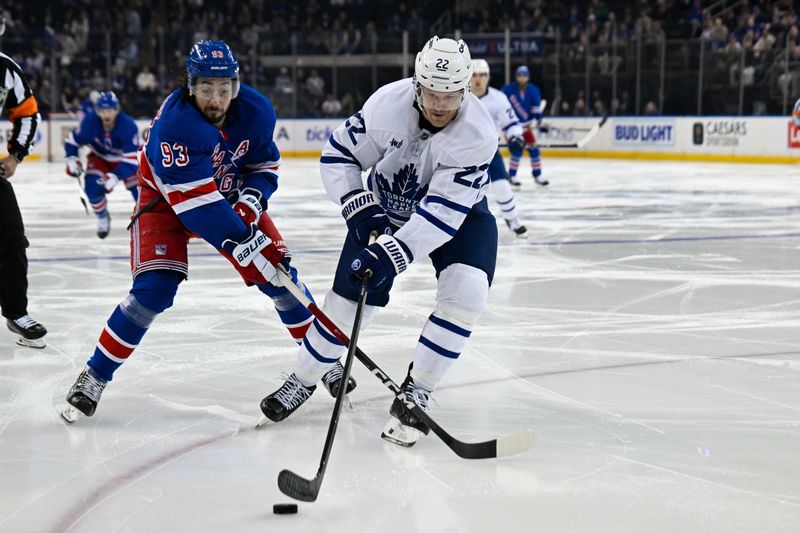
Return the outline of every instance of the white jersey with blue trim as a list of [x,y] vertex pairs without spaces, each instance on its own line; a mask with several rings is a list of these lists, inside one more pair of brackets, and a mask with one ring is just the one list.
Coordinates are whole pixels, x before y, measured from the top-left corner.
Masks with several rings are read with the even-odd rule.
[[394,235],[406,244],[415,258],[427,255],[453,237],[474,205],[483,199],[488,181],[487,169],[498,147],[496,129],[489,113],[473,94],[468,94],[456,117],[443,128],[424,127],[415,103],[413,81],[408,78],[381,87],[367,100],[362,109],[336,128],[323,149],[321,160],[321,176],[329,197],[338,204],[351,191],[364,188],[361,171],[370,170],[367,186],[374,192],[393,223],[401,228]]
[[486,93],[478,99],[486,108],[494,121],[497,128],[498,134],[502,133],[506,138],[517,137],[523,137],[522,127],[519,122],[516,114],[507,96],[502,92],[489,86]]

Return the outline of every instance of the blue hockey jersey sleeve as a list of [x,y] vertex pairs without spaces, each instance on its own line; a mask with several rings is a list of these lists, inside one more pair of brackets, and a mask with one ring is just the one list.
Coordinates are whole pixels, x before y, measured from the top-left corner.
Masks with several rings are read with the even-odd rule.
[[268,200],[278,188],[279,170],[281,160],[279,151],[276,144],[272,140],[270,135],[268,144],[266,143],[255,150],[253,159],[245,165],[241,173],[242,177],[242,188],[248,187],[258,189],[262,194],[262,200]]
[[119,134],[122,144],[121,148],[122,152],[122,159],[115,172],[123,179],[134,174],[138,167],[137,154],[140,142],[137,127],[134,120],[127,114],[121,113],[118,117]]
[[247,126],[254,130],[249,137],[256,140],[257,145],[248,151],[244,166],[241,170],[242,188],[255,188],[261,192],[263,200],[268,200],[277,189],[281,159],[279,150],[273,139],[276,121],[276,112],[267,98],[246,86],[242,87],[240,97],[240,107],[237,111],[237,118],[243,127]]
[[81,121],[78,127],[72,130],[65,140],[64,145],[65,152],[67,157],[77,157],[80,147],[90,143],[93,135],[92,121],[96,121],[98,117],[93,113],[88,113]]

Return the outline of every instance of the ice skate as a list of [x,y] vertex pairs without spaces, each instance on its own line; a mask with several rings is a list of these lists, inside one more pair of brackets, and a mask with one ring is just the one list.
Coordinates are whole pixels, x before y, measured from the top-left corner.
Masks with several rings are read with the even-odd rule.
[[[323,385],[333,398],[337,398],[340,387],[344,369],[341,362],[337,361],[331,369],[322,376]],[[356,388],[357,384],[352,376],[348,376],[348,382],[345,394],[349,394]]]
[[86,367],[79,375],[69,392],[66,398],[68,405],[65,410],[61,413],[61,418],[68,423],[73,423],[78,419],[81,414],[87,416],[92,416],[95,412],[102,393],[108,381],[96,375],[90,367]]
[[534,180],[537,184],[541,186],[545,186],[549,185],[549,181],[541,175],[537,176],[534,176]]
[[105,239],[108,235],[110,231],[110,216],[106,215],[97,219],[97,236],[101,239]]
[[509,176],[508,180],[513,187],[518,188],[522,186],[522,181],[518,180],[516,176]]
[[39,349],[46,347],[46,343],[43,338],[48,333],[44,326],[33,319],[29,315],[25,315],[16,319],[7,319],[7,328],[18,337],[14,340],[18,345],[28,347]]
[[422,435],[427,435],[430,429],[413,414],[407,403],[414,403],[422,409],[427,410],[431,392],[416,385],[410,375],[411,367],[409,372],[401,386],[405,399],[395,398],[390,409],[391,418],[384,427],[381,436],[384,440],[406,447],[412,447]]
[[[281,387],[273,393],[265,397],[261,402],[260,407],[263,414],[270,420],[274,422],[280,422],[289,416],[304,403],[308,400],[315,390],[317,385],[307,387],[298,380],[293,372]],[[258,427],[264,424],[259,423]]]
[[505,220],[507,226],[510,230],[514,232],[515,236],[519,238],[526,239],[528,238],[528,229],[517,220],[511,221]]

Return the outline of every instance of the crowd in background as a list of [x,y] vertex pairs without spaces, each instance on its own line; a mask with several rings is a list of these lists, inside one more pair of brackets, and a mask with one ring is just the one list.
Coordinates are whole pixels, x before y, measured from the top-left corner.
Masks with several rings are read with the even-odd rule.
[[[334,78],[333,69],[295,63],[272,64],[270,58],[316,55],[343,56],[400,53],[404,31],[412,55],[434,30],[450,35],[455,27],[465,34],[510,31],[541,34],[547,49],[541,57],[512,57],[515,64],[530,62],[535,78],[551,96],[553,114],[632,114],[682,112],[668,97],[660,110],[651,91],[636,107],[631,86],[624,83],[611,95],[610,74],[623,71],[622,62],[632,61],[629,43],[683,43],[695,38],[704,46],[709,89],[718,90],[743,86],[769,86],[771,91],[796,91],[796,74],[785,76],[785,59],[800,61],[800,37],[795,3],[789,0],[743,0],[710,12],[697,0],[582,1],[540,0],[461,0],[455,3],[439,0],[392,3],[352,0],[269,1],[253,0],[32,0],[6,5],[7,30],[1,49],[16,59],[26,73],[44,111],[75,111],[91,90],[115,90],[131,114],[151,117],[160,100],[182,82],[184,58],[192,44],[199,39],[223,38],[230,43],[240,60],[243,80],[269,95],[281,114],[345,116],[358,108],[374,87],[400,77],[401,67],[341,67]],[[696,69],[696,50],[684,45],[687,67],[678,63],[670,47],[666,67],[677,71],[683,68]],[[554,85],[551,65],[555,43],[559,43],[557,72],[565,81]],[[594,84],[586,94],[586,73],[606,82]],[[644,48],[645,62],[651,61],[656,48]],[[505,80],[493,79],[494,86]],[[611,50],[627,50],[626,55]]]

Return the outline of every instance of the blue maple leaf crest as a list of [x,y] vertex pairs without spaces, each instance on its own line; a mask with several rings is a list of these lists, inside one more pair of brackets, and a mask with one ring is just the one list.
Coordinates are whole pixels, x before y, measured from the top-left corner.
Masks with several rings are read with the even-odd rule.
[[402,211],[406,212],[415,210],[417,205],[427,193],[428,185],[420,188],[419,178],[415,164],[411,163],[406,165],[394,174],[391,184],[381,173],[375,172],[375,180],[380,192],[380,202],[383,208],[389,211]]

